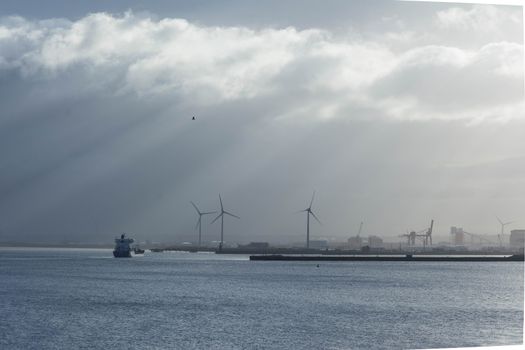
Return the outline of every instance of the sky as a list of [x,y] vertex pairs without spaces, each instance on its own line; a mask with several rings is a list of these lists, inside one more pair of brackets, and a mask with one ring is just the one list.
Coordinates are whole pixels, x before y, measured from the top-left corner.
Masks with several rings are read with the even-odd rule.
[[[323,224],[311,223],[311,239],[345,240],[356,233],[363,220],[363,235],[379,235],[393,242],[408,230],[423,230],[435,219],[434,235],[448,241],[450,226],[459,226],[472,233],[495,234],[500,230],[496,217],[515,222],[506,229],[525,228],[525,119],[523,81],[523,14],[520,6],[403,2],[388,0],[362,1],[237,1],[81,1],[49,0],[43,8],[39,1],[3,0],[0,9],[0,242],[109,242],[122,231],[140,240],[177,242],[195,240],[197,216],[189,201],[195,202],[203,211],[218,210],[220,193],[226,209],[242,219],[225,218],[225,241],[304,242],[306,227],[305,209],[316,191],[312,209]],[[211,216],[204,218],[203,241],[219,240],[220,226]]]

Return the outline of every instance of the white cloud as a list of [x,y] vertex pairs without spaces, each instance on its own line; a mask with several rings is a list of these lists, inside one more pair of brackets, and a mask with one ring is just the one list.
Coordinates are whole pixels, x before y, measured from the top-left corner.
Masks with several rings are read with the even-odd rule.
[[411,98],[412,109],[403,111],[408,119],[479,119],[480,114],[487,120],[500,109],[508,114],[510,109],[515,108],[515,118],[521,118],[523,94],[522,86],[523,78],[523,67],[521,62],[523,55],[523,46],[512,43],[497,43],[487,45],[476,51],[463,50],[455,48],[436,46],[429,46],[412,49],[401,55],[395,68],[381,80],[376,81],[371,91],[381,97],[401,100]]
[[492,72],[513,79],[523,79],[523,46],[515,43],[503,42],[498,43],[492,43],[483,47],[479,52],[476,63],[485,63],[488,65],[487,69]]
[[480,5],[475,5],[467,9],[458,7],[454,7],[441,11],[437,12],[437,20],[439,25],[446,28],[468,30],[474,30],[492,33],[501,29],[501,25],[510,24],[518,25],[522,22],[519,11],[514,11],[510,8],[500,6]]
[[[185,93],[200,95],[204,90],[220,98],[231,99],[256,96],[271,89],[271,80],[314,38],[321,34],[317,31],[307,31],[299,32],[292,28],[280,30],[265,30],[257,32],[243,28],[204,28],[186,23],[186,27],[175,29],[168,38],[159,43],[158,48],[155,52],[130,64],[126,79],[128,86],[140,93],[156,93],[174,90],[180,90]],[[157,36],[152,40],[158,40]]]
[[446,38],[451,42],[460,43],[466,47],[471,47],[478,48],[492,42],[513,42],[523,44],[523,20],[520,7],[484,5],[476,5],[459,7],[457,5],[446,10],[437,12],[435,19],[435,31],[438,36],[434,36],[435,40],[440,40],[440,38]]
[[[468,48],[443,45],[426,45],[401,49],[394,47],[402,36],[404,48],[411,39],[411,34],[388,35],[381,41],[378,36],[368,40],[334,37],[328,32],[316,29],[300,30],[293,28],[253,30],[241,27],[211,27],[194,24],[182,19],[155,20],[128,12],[119,18],[105,13],[92,14],[73,22],[61,19],[42,21],[31,21],[17,17],[0,19],[0,69],[19,69],[27,78],[36,77],[58,81],[72,72],[79,75],[80,85],[110,89],[107,93],[137,94],[139,98],[174,95],[203,105],[268,96],[286,95],[292,92],[305,95],[299,105],[289,106],[289,115],[317,115],[323,118],[338,116],[351,103],[376,111],[380,115],[397,119],[480,119],[489,120],[500,111],[508,116],[515,110],[515,119],[522,116],[514,106],[520,106],[522,95],[523,67],[523,45],[502,41],[489,43],[478,48]],[[486,6],[475,6],[469,10],[454,8],[437,13],[438,27],[473,28],[480,25],[497,26],[501,14],[514,21],[515,13]]]

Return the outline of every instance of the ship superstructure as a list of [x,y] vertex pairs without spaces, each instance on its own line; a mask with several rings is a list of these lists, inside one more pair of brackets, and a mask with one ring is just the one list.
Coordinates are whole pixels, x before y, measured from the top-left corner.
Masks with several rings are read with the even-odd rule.
[[134,241],[133,239],[129,238],[125,238],[125,234],[122,234],[120,238],[116,238],[115,241],[115,247],[113,253],[114,257],[131,257],[131,245]]

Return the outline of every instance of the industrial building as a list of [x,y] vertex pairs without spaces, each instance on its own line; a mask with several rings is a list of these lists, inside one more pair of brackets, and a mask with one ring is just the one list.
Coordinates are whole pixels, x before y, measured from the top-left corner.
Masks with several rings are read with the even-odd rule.
[[269,243],[267,242],[249,242],[251,243],[245,245],[241,245],[237,246],[240,248],[247,249],[255,249],[253,250],[262,249],[268,249],[269,247]]
[[453,235],[453,244],[457,246],[461,246],[465,245],[465,235],[463,229],[463,228],[452,226],[450,230],[450,234]]
[[509,242],[511,249],[522,250],[524,249],[525,241],[525,229],[518,229],[514,230],[511,230],[510,239],[509,237]]
[[368,245],[371,249],[375,249],[382,248],[384,247],[383,243],[383,239],[377,236],[372,235],[368,237]]
[[352,237],[348,238],[348,249],[351,250],[359,250],[362,248],[363,244],[363,239],[359,236],[354,236],[356,237]]
[[328,241],[326,240],[310,240],[309,245],[310,248],[313,249],[328,249]]

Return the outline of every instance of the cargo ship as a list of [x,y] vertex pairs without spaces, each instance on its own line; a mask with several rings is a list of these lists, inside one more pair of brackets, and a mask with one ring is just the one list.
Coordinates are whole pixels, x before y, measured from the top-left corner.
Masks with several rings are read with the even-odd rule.
[[115,247],[113,251],[113,254],[115,258],[126,257],[131,257],[131,245],[134,241],[133,239],[129,238],[125,238],[125,234],[122,234],[120,237],[115,239]]

